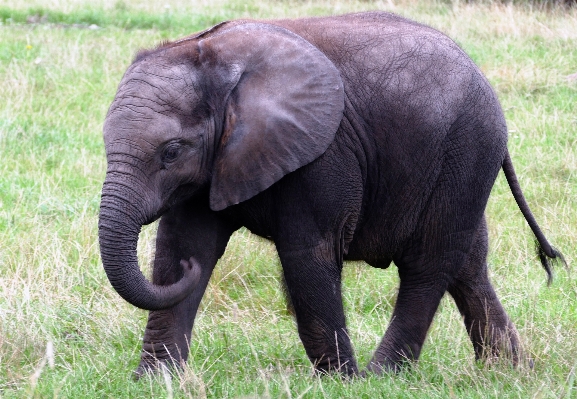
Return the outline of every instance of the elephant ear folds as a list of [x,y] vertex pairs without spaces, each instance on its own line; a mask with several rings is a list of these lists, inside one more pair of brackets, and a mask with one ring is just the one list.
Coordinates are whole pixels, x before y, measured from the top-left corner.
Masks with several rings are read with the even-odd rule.
[[333,140],[343,115],[344,103],[343,84],[338,70],[324,54],[303,38],[285,29],[268,24],[248,23],[239,25],[206,39],[202,47],[206,56],[230,71],[231,90],[226,105],[224,127],[217,152],[211,183],[210,202],[212,210],[220,210],[248,199],[269,187],[287,174],[311,162],[324,153]]

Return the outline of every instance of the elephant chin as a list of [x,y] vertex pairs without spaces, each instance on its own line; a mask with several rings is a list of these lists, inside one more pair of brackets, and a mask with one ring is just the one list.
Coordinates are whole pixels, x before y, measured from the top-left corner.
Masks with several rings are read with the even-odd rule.
[[113,189],[105,184],[101,200],[99,222],[99,238],[101,257],[104,268],[110,283],[120,296],[133,305],[146,310],[159,310],[172,307],[186,298],[197,286],[201,273],[200,267],[194,259],[182,260],[183,276],[180,280],[171,285],[163,286],[156,285],[147,280],[140,269],[137,257],[137,249],[138,237],[142,226],[146,220],[151,218],[142,217],[142,208],[126,202],[119,202],[119,196],[114,194]]

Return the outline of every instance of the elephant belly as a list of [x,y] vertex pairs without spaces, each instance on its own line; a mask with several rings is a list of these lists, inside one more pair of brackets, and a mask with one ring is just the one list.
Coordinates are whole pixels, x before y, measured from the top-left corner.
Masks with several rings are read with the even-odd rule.
[[400,249],[402,240],[397,239],[402,236],[396,236],[385,229],[370,232],[362,228],[357,232],[349,245],[349,250],[343,259],[354,261],[364,261],[374,267],[384,269],[389,267],[395,253]]

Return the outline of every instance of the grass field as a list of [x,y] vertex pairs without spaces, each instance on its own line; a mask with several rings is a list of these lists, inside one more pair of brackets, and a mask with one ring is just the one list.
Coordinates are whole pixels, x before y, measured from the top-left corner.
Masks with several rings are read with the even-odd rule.
[[[143,0],[25,0],[19,2],[0,0],[0,303],[0,397],[131,398],[197,397],[372,398],[385,397],[414,398],[577,398],[577,282],[575,266],[577,238],[577,80],[567,77],[577,73],[577,10],[459,2],[391,0],[382,2],[360,1],[253,0],[148,2]],[[345,382],[333,377],[316,378],[285,307],[279,281],[280,266],[273,246],[243,231],[236,233],[216,270],[196,320],[188,366],[172,380],[165,375],[134,382],[130,376],[138,361],[146,313],[125,303],[110,287],[101,265],[97,240],[97,220],[100,191],[106,167],[100,128],[122,74],[138,48],[154,46],[160,40],[183,36],[225,19],[243,17],[273,17],[332,14],[370,9],[393,11],[431,25],[449,34],[468,52],[492,82],[506,111],[510,132],[509,148],[526,196],[545,234],[565,255],[571,269],[556,268],[554,282],[550,287],[535,255],[532,236],[513,199],[502,175],[498,179],[488,206],[491,275],[502,302],[518,328],[528,355],[534,360],[534,368],[477,364],[460,316],[450,298],[444,299],[428,336],[419,364],[400,375]],[[360,365],[366,364],[389,322],[398,282],[395,268],[376,270],[358,262],[345,265],[344,288],[349,328]],[[141,265],[149,265],[153,254],[154,225],[143,230],[139,244]]]

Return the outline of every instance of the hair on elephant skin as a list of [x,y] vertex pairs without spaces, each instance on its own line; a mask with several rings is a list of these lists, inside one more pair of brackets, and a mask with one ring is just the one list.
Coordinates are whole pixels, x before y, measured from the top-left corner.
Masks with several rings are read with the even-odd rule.
[[[242,226],[273,241],[280,257],[287,292],[304,349],[318,373],[360,374],[347,332],[341,293],[341,272],[344,260],[362,260],[379,269],[394,263],[400,277],[400,287],[390,324],[365,371],[377,373],[398,371],[407,361],[418,359],[428,329],[443,295],[449,291],[461,313],[478,359],[503,355],[517,363],[520,349],[517,332],[496,295],[487,275],[488,236],[484,212],[496,176],[502,168],[520,209],[535,235],[540,259],[550,278],[550,260],[563,258],[545,239],[525,200],[508,154],[506,121],[496,95],[478,68],[450,38],[433,29],[389,13],[372,12],[330,17],[259,21],[243,20],[224,22],[203,32],[138,53],[122,79],[103,126],[108,168],[102,191],[99,221],[99,239],[103,266],[114,289],[131,304],[150,311],[137,375],[157,369],[161,363],[179,365],[186,361],[194,319],[215,264],[222,255],[233,232]],[[159,219],[152,282],[145,278],[139,268],[136,251],[140,227]]]

